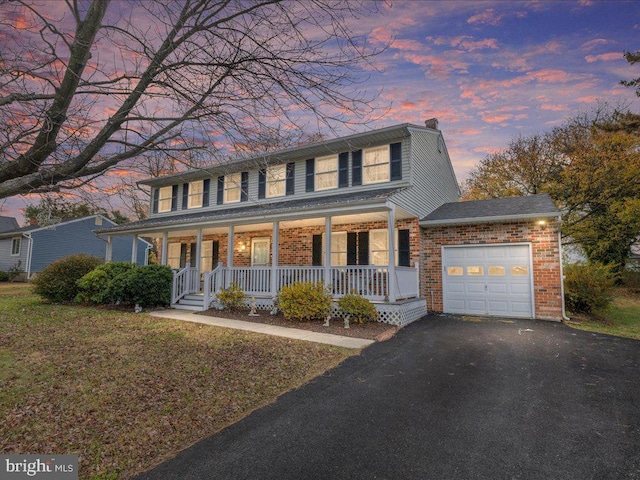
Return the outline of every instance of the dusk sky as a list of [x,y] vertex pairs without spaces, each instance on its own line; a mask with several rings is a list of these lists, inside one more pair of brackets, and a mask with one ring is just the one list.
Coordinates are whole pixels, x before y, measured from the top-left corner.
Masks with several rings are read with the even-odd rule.
[[[368,39],[375,46],[390,42],[391,47],[374,61],[379,71],[371,71],[367,86],[374,91],[381,91],[380,99],[390,107],[389,113],[369,126],[378,128],[406,122],[423,125],[424,119],[438,117],[459,182],[464,180],[472,167],[488,153],[504,147],[515,136],[547,131],[571,117],[595,107],[599,101],[640,112],[640,100],[632,89],[620,85],[620,80],[640,77],[640,65],[631,66],[623,58],[623,51],[637,51],[640,47],[640,1],[502,1],[397,1],[382,6],[381,14],[354,21],[353,29],[359,33],[369,32]],[[28,203],[37,203],[37,199],[18,197],[0,203],[1,215],[14,215],[22,222],[21,209]]]

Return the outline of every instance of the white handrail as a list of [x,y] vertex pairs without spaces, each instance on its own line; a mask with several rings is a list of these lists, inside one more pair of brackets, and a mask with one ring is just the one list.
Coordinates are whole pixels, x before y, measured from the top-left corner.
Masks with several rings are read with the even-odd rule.
[[176,303],[187,294],[197,292],[199,289],[199,272],[197,268],[188,266],[173,274],[172,304]]

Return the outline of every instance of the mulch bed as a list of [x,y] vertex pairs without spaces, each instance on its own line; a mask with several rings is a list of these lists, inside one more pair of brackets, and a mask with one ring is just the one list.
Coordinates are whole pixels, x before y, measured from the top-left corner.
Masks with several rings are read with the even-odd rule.
[[323,321],[299,321],[287,320],[281,312],[276,315],[272,315],[267,311],[259,311],[258,316],[249,316],[249,310],[241,310],[235,311],[210,309],[199,314],[215,317],[226,318],[237,320],[308,330],[317,332],[380,341],[386,340],[390,338],[398,331],[399,327],[377,322],[370,322],[362,324],[358,324],[350,323],[350,328],[345,329],[343,320],[339,318],[332,318],[328,327],[323,326]]

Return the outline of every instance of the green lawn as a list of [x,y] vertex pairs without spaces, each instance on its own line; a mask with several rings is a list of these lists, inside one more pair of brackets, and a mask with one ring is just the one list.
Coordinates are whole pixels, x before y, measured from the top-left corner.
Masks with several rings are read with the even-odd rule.
[[583,330],[602,333],[640,340],[640,296],[619,289],[616,293],[613,303],[607,310],[599,312],[592,318],[581,318],[576,322],[566,322],[569,326]]
[[156,319],[148,315],[74,306],[48,304],[31,294],[29,286],[21,284],[0,284],[0,451],[4,453],[77,453],[80,457],[80,478],[127,478],[150,468],[188,446],[238,420],[252,411],[272,402],[282,393],[300,386],[358,351],[176,321]]

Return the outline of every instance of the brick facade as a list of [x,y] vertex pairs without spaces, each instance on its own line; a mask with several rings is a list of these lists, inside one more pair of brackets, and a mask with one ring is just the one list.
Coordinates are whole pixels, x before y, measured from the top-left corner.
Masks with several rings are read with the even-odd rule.
[[534,314],[537,319],[562,320],[561,265],[558,237],[559,223],[554,220],[543,226],[539,225],[534,221],[434,227],[429,227],[422,230],[423,255],[421,263],[424,267],[422,271],[422,291],[427,300],[429,310],[439,312],[443,311],[442,262],[442,247],[450,245],[479,245],[524,242],[531,243],[533,263]]

